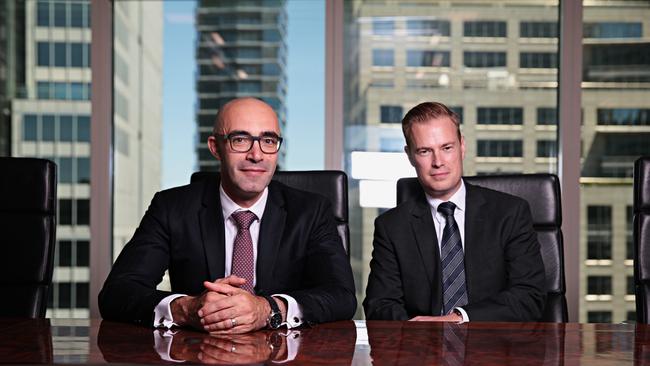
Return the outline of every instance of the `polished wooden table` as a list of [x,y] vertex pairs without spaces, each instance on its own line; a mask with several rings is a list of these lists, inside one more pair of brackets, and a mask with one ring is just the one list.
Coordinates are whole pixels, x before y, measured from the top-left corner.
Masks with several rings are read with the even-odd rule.
[[165,332],[138,326],[98,320],[49,319],[39,320],[15,319],[0,319],[0,363],[13,363],[102,364],[107,363],[146,364],[175,363],[179,362],[241,364],[260,363],[315,364],[351,364],[358,365],[375,364],[406,365],[420,364],[475,365],[599,365],[650,364],[650,326],[637,324],[594,324],[506,323],[469,323],[461,325],[434,323],[359,321],[335,322],[289,332],[262,331],[241,336],[217,337],[191,331]]

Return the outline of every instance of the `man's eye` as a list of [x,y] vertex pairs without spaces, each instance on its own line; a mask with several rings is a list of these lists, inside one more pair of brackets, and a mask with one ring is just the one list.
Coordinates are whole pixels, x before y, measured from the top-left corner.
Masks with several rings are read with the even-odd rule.
[[423,156],[425,156],[429,154],[430,152],[430,150],[426,149],[418,149],[416,152],[416,154]]
[[242,143],[246,142],[247,138],[243,136],[234,136],[230,138],[233,143]]
[[275,138],[271,137],[265,137],[267,138],[263,138],[262,141],[264,144],[273,145],[275,145],[277,140]]

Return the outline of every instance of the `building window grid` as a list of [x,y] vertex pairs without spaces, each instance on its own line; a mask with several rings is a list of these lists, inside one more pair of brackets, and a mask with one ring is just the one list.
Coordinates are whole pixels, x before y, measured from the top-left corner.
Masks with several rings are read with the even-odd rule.
[[412,67],[450,67],[450,51],[419,50],[407,50],[407,66]]
[[525,38],[555,38],[559,37],[558,28],[558,22],[538,22],[532,21],[530,22],[520,22],[520,37]]
[[523,143],[521,140],[483,140],[479,139],[477,142],[477,157],[523,157],[523,151],[522,147]]
[[507,57],[506,52],[498,52],[476,51],[465,51],[463,54],[463,58],[464,66],[469,67],[479,68],[496,67],[505,67],[507,63]]
[[412,36],[425,36],[429,37],[436,36],[440,36],[449,37],[451,33],[450,30],[450,22],[446,20],[413,19],[408,19],[406,22],[406,31],[407,35]]
[[507,37],[507,23],[504,21],[465,21],[463,24],[463,33],[464,37]]
[[590,311],[587,313],[588,323],[611,323],[612,319],[612,312],[610,311]]
[[403,110],[402,106],[382,105],[380,108],[380,123],[400,123],[403,116]]
[[87,68],[90,67],[90,44],[83,42],[37,42],[36,46],[37,56],[37,66],[44,67]]
[[477,110],[477,123],[481,125],[523,125],[523,108],[519,107],[479,107]]
[[583,38],[638,38],[642,37],[643,31],[642,23],[638,22],[585,22],[583,25]]
[[587,294],[592,295],[612,295],[612,276],[587,276]]
[[91,84],[89,83],[73,82],[55,82],[39,81],[37,84],[37,99],[44,100],[90,100]]
[[[57,115],[45,114],[41,115],[31,114],[27,114],[23,116],[23,122],[22,135],[23,141],[38,142],[90,142],[90,117],[87,115]],[[67,122],[71,120],[71,126]]]
[[[394,21],[389,19],[384,19],[378,18],[380,19],[373,19],[372,24],[372,34],[379,36],[392,36],[394,33],[394,27],[395,29]],[[235,32],[238,33],[240,32]]]
[[633,126],[650,126],[650,109],[638,108],[597,108],[597,125],[610,125]]
[[90,4],[88,0],[45,1],[41,0],[37,2],[36,19],[37,26],[48,27],[61,27],[84,28],[90,28]]
[[537,140],[537,152],[536,156],[542,158],[552,158],[557,157],[557,140]]
[[394,66],[394,49],[372,49],[372,66],[379,66],[390,67]]
[[557,68],[558,64],[557,53],[555,52],[520,52],[520,68]]
[[557,108],[551,107],[538,107],[537,110],[537,119],[536,121],[537,125],[557,125]]

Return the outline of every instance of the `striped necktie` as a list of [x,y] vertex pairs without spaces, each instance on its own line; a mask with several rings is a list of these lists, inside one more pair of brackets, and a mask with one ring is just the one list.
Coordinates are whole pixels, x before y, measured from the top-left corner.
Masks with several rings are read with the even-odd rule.
[[444,303],[443,312],[443,316],[449,313],[456,307],[462,306],[468,304],[464,265],[464,254],[461,242],[460,232],[454,217],[455,204],[451,202],[443,202],[438,207],[438,211],[444,216],[446,223],[443,231],[441,249],[442,278],[443,282],[443,299]]

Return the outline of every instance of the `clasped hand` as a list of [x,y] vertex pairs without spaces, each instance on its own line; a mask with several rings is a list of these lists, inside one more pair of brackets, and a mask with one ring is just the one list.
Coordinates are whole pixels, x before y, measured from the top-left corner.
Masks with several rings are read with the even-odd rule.
[[197,329],[201,329],[214,334],[236,334],[245,333],[264,328],[271,309],[267,301],[262,297],[256,296],[245,290],[238,288],[247,281],[235,274],[212,282],[204,281],[205,290],[200,296],[185,296],[172,301],[172,313],[176,322],[182,325],[189,325]]

